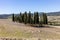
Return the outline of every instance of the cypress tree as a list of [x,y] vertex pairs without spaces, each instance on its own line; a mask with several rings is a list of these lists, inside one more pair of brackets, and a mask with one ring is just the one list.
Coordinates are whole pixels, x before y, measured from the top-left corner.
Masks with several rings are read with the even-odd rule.
[[14,22],[15,20],[17,23],[18,19],[17,21],[17,16],[15,16],[14,18]]
[[28,20],[27,18],[28,23],[32,24],[30,23],[32,23],[31,12],[29,10],[28,16]]
[[22,14],[21,18],[22,16],[22,22],[24,22],[24,14]]
[[38,25],[39,21],[39,15],[37,11],[36,13],[36,22]]
[[22,13],[20,11],[19,20],[20,24],[22,21]]
[[48,24],[47,16],[46,13],[43,13],[43,24]]
[[12,21],[14,22],[15,21],[14,18],[14,14],[12,14]]
[[27,12],[25,12],[24,15],[24,22],[26,25],[27,21]]
[[35,13],[34,11],[34,13],[34,25],[36,22],[35,16],[36,18]]
[[43,26],[42,23],[43,25],[42,16],[40,13],[39,18],[40,18],[39,25],[41,28]]
[[35,12],[34,15],[34,24],[38,24],[39,22],[39,17],[38,12]]

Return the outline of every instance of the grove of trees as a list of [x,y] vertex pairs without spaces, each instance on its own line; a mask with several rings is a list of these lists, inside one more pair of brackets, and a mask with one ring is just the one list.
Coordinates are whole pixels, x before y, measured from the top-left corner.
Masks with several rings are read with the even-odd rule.
[[[47,16],[46,13],[42,13],[41,17],[40,15],[41,14],[37,12],[31,13],[31,12],[30,10],[28,14],[27,12],[21,13],[21,11],[19,15],[12,14],[12,21],[15,22],[23,23],[28,24],[37,24],[41,25],[44,24],[48,24]],[[40,19],[40,20],[39,21],[39,19]]]

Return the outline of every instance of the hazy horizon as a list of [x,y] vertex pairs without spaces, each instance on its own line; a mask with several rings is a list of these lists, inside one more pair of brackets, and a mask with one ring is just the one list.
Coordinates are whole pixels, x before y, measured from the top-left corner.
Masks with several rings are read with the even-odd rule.
[[42,12],[55,12],[60,11],[60,0],[0,0],[0,14],[10,14],[14,13],[25,12],[25,11],[30,12],[28,11],[35,12],[35,11]]

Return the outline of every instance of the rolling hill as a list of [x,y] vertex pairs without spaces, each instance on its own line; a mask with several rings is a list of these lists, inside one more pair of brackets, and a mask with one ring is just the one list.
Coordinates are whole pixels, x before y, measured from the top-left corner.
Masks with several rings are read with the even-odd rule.
[[[45,14],[47,14],[47,16],[60,16],[60,12],[50,12]],[[12,14],[1,14],[0,17],[0,19],[6,19],[12,16]],[[16,14],[14,15],[18,15],[20,14]]]

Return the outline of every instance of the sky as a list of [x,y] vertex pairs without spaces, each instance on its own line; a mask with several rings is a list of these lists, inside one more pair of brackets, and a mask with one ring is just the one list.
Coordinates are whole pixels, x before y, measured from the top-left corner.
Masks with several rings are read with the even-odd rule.
[[27,11],[27,12],[31,11],[32,12],[38,12],[36,11],[41,12],[47,12],[45,13],[50,12],[55,12],[60,11],[60,0],[0,0],[0,14],[7,14],[18,13]]

